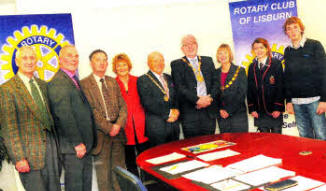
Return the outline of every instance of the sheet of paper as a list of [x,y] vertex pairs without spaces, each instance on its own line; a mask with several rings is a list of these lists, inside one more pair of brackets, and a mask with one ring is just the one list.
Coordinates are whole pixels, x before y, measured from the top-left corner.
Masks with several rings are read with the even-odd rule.
[[211,184],[212,187],[221,191],[240,191],[249,189],[251,187],[248,185],[244,184],[232,179],[228,179],[217,183]]
[[316,188],[310,191],[325,191],[326,189],[326,185],[323,185],[323,186]]
[[325,184],[326,183],[322,182],[312,179],[301,176],[297,176],[289,179],[296,180],[298,183],[298,185],[289,188],[284,190],[285,191],[302,191],[309,190],[318,186]]
[[193,170],[202,167],[208,166],[209,164],[195,160],[191,160],[191,161],[182,162],[178,163],[168,166],[160,168],[159,170],[166,172],[173,175],[177,174],[191,170]]
[[243,171],[244,172],[248,172],[264,168],[275,165],[282,164],[282,159],[279,159],[265,156],[261,154],[238,162],[229,165],[226,167]]
[[198,158],[205,161],[210,161],[219,159],[228,157],[240,154],[239,152],[234,151],[230,149],[225,149],[227,150],[212,152],[213,153],[202,154],[197,156],[197,158]]
[[233,177],[240,174],[241,172],[237,170],[224,168],[219,166],[214,165],[209,167],[208,168],[200,169],[196,171],[183,175],[182,176],[189,179],[207,184],[211,184],[228,178]]
[[155,165],[167,162],[175,160],[180,159],[185,157],[185,155],[174,152],[163,156],[150,159],[146,160],[146,162],[150,163]]
[[278,167],[273,166],[268,168],[267,168],[244,174],[237,176],[233,179],[235,179],[253,186],[260,186],[260,185],[275,181],[285,177],[295,176],[295,172],[293,171],[286,170]]

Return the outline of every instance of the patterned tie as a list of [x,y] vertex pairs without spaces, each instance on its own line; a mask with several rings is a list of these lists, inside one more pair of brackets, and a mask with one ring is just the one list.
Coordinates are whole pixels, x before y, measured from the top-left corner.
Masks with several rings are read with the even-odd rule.
[[163,75],[164,74],[160,75],[160,79],[163,84],[162,84],[166,93],[166,94],[169,99],[169,89],[167,84],[163,76]]
[[33,79],[30,79],[29,84],[30,82],[31,92],[32,96],[34,101],[38,107],[41,112],[40,113],[40,114],[42,118],[47,124],[46,123],[46,128],[50,128],[49,122],[49,118],[47,110],[39,92],[35,84]]
[[105,83],[105,81],[102,77],[100,80],[102,89],[102,93],[104,100],[106,108],[106,111],[108,106],[109,100],[109,92],[107,87]]
[[190,60],[194,69],[195,69],[194,73],[197,81],[197,94],[198,96],[202,96],[207,95],[207,91],[206,86],[202,72],[199,69],[199,64],[197,58],[197,57]]

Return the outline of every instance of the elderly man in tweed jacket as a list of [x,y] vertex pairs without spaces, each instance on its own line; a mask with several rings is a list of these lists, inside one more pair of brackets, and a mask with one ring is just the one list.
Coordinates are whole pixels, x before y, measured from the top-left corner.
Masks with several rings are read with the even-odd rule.
[[58,166],[58,159],[53,121],[49,111],[48,98],[46,91],[46,83],[34,77],[33,74],[36,69],[37,58],[34,49],[30,47],[21,47],[16,54],[16,63],[19,69],[18,74],[6,83],[1,86],[0,91],[0,106],[2,135],[4,139],[10,158],[15,165],[20,174],[20,178],[26,191],[59,191],[60,189]]

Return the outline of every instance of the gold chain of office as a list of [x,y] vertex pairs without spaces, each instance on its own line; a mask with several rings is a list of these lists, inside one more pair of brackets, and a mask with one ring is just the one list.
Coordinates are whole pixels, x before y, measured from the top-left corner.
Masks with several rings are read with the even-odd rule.
[[159,88],[164,95],[164,99],[163,97],[164,101],[166,101],[166,103],[169,99],[169,98],[166,91],[152,78],[149,74],[146,74],[147,77]]
[[241,67],[239,65],[234,75],[231,80],[232,81],[227,82],[229,83],[223,86],[222,85],[220,89],[223,91],[231,86],[237,78]]
[[195,69],[190,63],[187,59],[183,58],[182,57],[183,62],[187,63],[189,66],[190,67],[191,67],[195,75],[198,82],[203,82],[204,80],[203,76],[201,72],[201,58],[202,57],[198,56],[198,70]]

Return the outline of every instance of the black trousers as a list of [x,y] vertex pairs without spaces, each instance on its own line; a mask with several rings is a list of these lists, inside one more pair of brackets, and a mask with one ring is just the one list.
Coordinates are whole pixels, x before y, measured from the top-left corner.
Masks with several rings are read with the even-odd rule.
[[26,173],[19,173],[21,181],[26,191],[61,191],[60,182],[59,165],[58,158],[58,154],[56,144],[54,137],[52,133],[47,131],[46,149],[45,162],[45,166],[40,170],[31,170],[30,172]]
[[135,175],[139,177],[140,177],[137,166],[136,161],[136,157],[141,153],[150,147],[149,142],[149,141],[139,144],[138,142],[136,145],[125,145],[125,161],[127,169]]
[[184,113],[182,116],[182,127],[183,133],[185,138],[189,138],[197,136],[207,135],[211,135],[215,133],[216,125],[216,118],[212,118],[208,115],[208,111],[205,109],[196,110],[196,112],[194,113]]
[[87,154],[81,159],[77,158],[76,154],[64,154],[63,157],[63,165],[65,172],[65,191],[91,191],[92,185],[92,156]]

